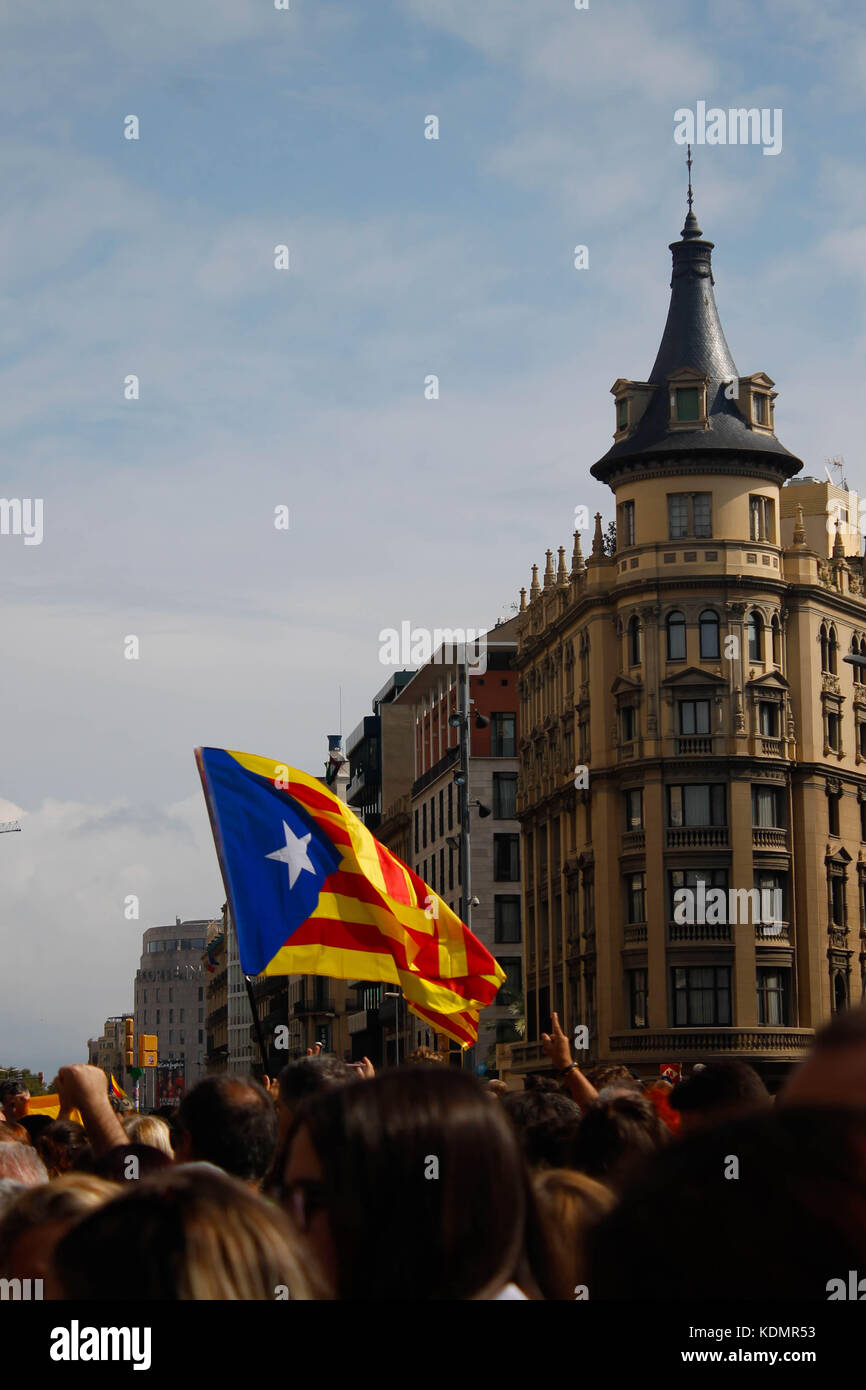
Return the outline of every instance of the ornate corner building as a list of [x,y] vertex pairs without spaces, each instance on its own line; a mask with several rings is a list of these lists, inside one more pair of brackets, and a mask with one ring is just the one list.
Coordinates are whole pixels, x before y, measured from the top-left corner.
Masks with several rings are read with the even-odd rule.
[[520,714],[518,814],[522,830],[526,1036],[510,1057],[516,1072],[547,1066],[539,1037],[556,1009],[567,1031],[586,1024],[591,1043],[582,1061],[618,1060],[649,1076],[664,1063],[736,1055],[773,1080],[803,1056],[815,1028],[866,990],[866,608],[857,497],[845,487],[796,477],[803,465],[775,437],[773,380],[763,372],[741,378],[727,346],[714,301],[711,250],[691,208],[673,254],[671,308],[648,381],[616,381],[614,446],[589,471],[616,494],[616,541],[606,544],[597,514],[592,553],[584,560],[577,532],[569,570],[563,548],[521,600],[518,655]]

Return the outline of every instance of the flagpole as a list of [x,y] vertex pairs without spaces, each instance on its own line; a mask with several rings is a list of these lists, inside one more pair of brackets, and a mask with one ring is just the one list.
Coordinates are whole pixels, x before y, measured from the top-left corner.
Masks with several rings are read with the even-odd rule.
[[244,977],[252,1014],[255,1031],[260,1054],[263,1074],[267,1074],[268,1063],[266,1050],[264,1042],[252,987],[252,977],[245,974]]

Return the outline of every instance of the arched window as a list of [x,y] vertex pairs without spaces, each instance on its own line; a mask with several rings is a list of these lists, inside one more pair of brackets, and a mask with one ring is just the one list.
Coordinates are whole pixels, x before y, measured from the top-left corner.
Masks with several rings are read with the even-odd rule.
[[581,683],[586,683],[589,679],[589,640],[587,632],[582,632],[580,640],[579,649],[580,675]]
[[749,616],[747,626],[749,660],[763,662],[763,620],[760,614],[756,610],[752,610]]
[[847,983],[844,974],[838,970],[834,976],[834,996],[835,1012],[839,1013],[844,1012],[848,1005],[848,996]]
[[829,669],[828,660],[829,662],[829,651],[827,630],[826,625],[822,622],[819,633],[820,637],[821,667],[822,672],[827,672]]
[[772,660],[775,665],[781,666],[781,632],[778,618],[774,614],[771,624],[772,652]]
[[667,649],[667,661],[685,660],[686,654],[686,640],[685,619],[683,613],[675,610],[668,615],[666,623]]
[[838,645],[835,627],[832,625],[829,629],[828,640],[828,671],[835,675],[837,672],[837,657]]
[[[860,684],[862,681],[862,671],[860,666],[856,662],[852,663],[853,677],[854,684]],[[856,657],[860,655],[860,644],[856,635],[852,638],[851,645],[851,654]]]
[[628,624],[628,640],[629,664],[633,666],[641,664],[641,632],[639,618],[634,614]]
[[710,609],[702,611],[699,617],[700,655],[702,659],[718,659],[720,654],[719,641],[719,619],[716,612]]

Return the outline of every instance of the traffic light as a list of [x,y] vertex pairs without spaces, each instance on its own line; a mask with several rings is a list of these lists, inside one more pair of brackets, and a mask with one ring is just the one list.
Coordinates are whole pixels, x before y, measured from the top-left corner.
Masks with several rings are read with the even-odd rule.
[[156,1066],[158,1059],[158,1035],[151,1035],[139,1034],[139,1066],[143,1068]]
[[134,1040],[133,1036],[134,1028],[134,1022],[132,1017],[128,1017],[124,1019],[124,1040],[123,1047],[125,1068],[128,1069],[135,1064]]

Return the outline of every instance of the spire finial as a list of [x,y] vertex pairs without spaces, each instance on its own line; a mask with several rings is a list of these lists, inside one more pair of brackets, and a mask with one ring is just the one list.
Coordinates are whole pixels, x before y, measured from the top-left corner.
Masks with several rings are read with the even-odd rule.
[[691,147],[688,143],[687,148],[688,185],[688,202],[689,212],[692,213],[693,199],[693,195],[691,177],[692,162],[691,153]]
[[684,240],[693,240],[701,238],[703,234],[693,210],[692,164],[691,147],[690,143],[687,147],[688,188],[687,198],[688,202],[688,209],[681,236]]

